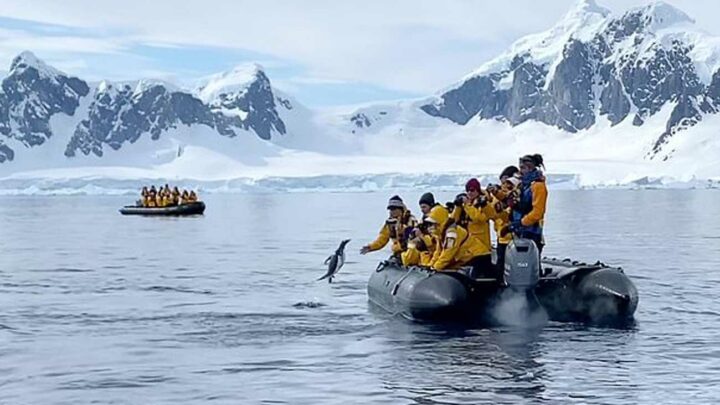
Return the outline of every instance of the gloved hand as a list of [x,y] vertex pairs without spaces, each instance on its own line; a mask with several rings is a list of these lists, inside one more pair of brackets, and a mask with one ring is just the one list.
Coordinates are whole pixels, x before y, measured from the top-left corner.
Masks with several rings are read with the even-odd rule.
[[486,188],[486,190],[489,194],[494,195],[499,191],[499,186],[494,184],[489,184]]
[[478,198],[476,202],[476,207],[479,208],[484,208],[487,204],[488,202],[487,197],[483,196],[482,196]]
[[512,221],[508,228],[510,232],[516,233],[516,232],[520,231],[522,224],[521,226],[521,221]]
[[367,244],[360,249],[360,254],[363,255],[367,254],[370,250],[370,248]]
[[462,206],[464,203],[465,199],[461,196],[457,196],[453,202],[453,203],[455,207]]

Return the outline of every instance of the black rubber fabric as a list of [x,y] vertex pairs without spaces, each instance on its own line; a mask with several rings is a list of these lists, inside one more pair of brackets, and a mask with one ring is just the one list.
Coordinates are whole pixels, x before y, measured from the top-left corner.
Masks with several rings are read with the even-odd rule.
[[471,277],[476,279],[481,278],[495,278],[499,280],[499,275],[496,268],[492,262],[492,256],[489,254],[486,255],[478,256],[474,258],[470,261],[469,265],[472,266]]
[[499,243],[497,245],[496,252],[497,256],[496,265],[496,270],[498,274],[503,274],[504,270],[505,256],[506,250],[508,245]]

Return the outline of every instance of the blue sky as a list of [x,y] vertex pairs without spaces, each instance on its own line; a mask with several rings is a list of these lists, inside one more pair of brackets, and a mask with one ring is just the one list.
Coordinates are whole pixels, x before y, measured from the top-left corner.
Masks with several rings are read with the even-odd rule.
[[[410,0],[379,1],[288,0],[250,1],[206,0],[202,2],[161,0],[148,1],[128,0],[121,3],[106,1],[3,0],[0,16],[0,66],[7,66],[17,53],[28,50],[60,69],[88,80],[126,80],[144,77],[159,78],[190,87],[203,76],[229,69],[238,64],[253,62],[263,65],[273,84],[309,106],[332,106],[430,95],[456,81],[502,51],[518,37],[549,28],[575,4],[575,0],[544,2],[529,0],[454,0],[442,1]],[[700,27],[718,35],[714,19],[720,8],[715,1],[689,0],[668,0],[696,19]],[[619,13],[629,7],[647,3],[642,0],[598,0],[599,4]]]

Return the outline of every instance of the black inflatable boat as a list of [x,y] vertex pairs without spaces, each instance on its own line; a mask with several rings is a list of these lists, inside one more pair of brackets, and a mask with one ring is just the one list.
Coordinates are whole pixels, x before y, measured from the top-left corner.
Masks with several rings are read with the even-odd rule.
[[175,206],[149,208],[151,207],[129,206],[125,206],[119,210],[122,215],[132,215],[155,216],[178,216],[201,215],[205,210],[205,204],[199,200],[198,202],[194,202]]
[[504,281],[500,282],[493,279],[473,279],[467,276],[467,269],[450,272],[438,272],[418,267],[404,268],[393,260],[383,261],[372,274],[368,283],[368,294],[370,302],[392,314],[399,314],[409,319],[424,321],[449,321],[469,319],[503,323],[496,310],[511,293],[520,293],[539,304],[552,321],[575,321],[593,323],[623,323],[631,320],[638,304],[638,293],[636,287],[620,268],[610,267],[601,263],[591,264],[575,262],[568,260],[542,259],[543,275],[526,287],[518,288],[508,270],[511,264],[506,266]]

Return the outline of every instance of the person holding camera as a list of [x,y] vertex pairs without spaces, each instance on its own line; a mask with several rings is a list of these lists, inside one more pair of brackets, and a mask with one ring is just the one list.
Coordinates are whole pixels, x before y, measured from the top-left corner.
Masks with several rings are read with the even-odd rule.
[[487,187],[488,194],[492,195],[491,204],[494,208],[496,214],[493,220],[494,229],[497,237],[496,244],[496,251],[497,257],[496,264],[497,270],[501,275],[504,270],[505,254],[508,245],[512,240],[512,233],[502,231],[511,223],[510,219],[512,207],[516,205],[518,197],[518,187],[521,183],[519,169],[514,166],[508,166],[500,174],[500,184]]
[[475,248],[473,252],[473,257],[469,264],[473,267],[471,276],[475,278],[488,277],[499,278],[492,261],[492,250],[489,221],[495,217],[494,208],[489,204],[490,196],[482,190],[480,182],[476,178],[472,178],[465,185],[466,193],[459,194],[453,203],[454,207],[452,217],[458,225],[467,230],[469,238],[473,240]]
[[410,229],[406,250],[402,252],[401,257],[403,266],[407,267],[412,266],[416,266],[429,267],[432,262],[432,258],[436,247],[435,240],[431,235],[428,229],[428,222],[424,219],[419,221],[417,227]]

